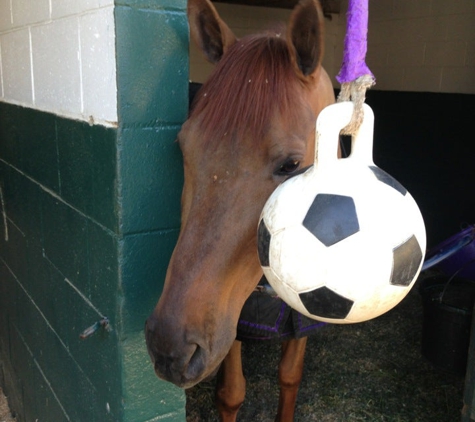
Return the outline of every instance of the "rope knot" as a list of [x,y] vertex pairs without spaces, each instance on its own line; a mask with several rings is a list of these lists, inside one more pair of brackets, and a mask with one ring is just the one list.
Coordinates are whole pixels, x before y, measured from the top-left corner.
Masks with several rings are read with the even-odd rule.
[[365,102],[366,94],[366,90],[375,84],[375,78],[371,75],[363,75],[351,82],[342,83],[340,92],[338,96],[337,102],[352,101],[354,104],[353,114],[351,119],[347,126],[346,126],[341,130],[341,134],[346,135],[355,135],[358,131],[362,123],[364,117],[363,104]]

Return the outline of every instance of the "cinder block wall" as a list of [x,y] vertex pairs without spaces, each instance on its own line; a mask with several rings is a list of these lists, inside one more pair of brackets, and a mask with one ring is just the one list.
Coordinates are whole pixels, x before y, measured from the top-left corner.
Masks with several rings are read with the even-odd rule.
[[14,0],[0,2],[1,65],[0,70],[0,98],[9,102],[82,120],[96,119],[97,122],[112,125],[117,121],[114,33],[114,0],[77,1],[67,0],[42,0],[28,1]]
[[[369,23],[367,63],[377,78],[377,85],[372,89],[389,91],[440,92],[474,94],[475,90],[475,2],[471,0],[448,1],[444,0],[369,0]],[[216,8],[238,37],[274,26],[276,22],[287,22],[291,11],[279,9],[216,3]],[[347,0],[342,0],[342,12],[338,15],[332,15],[332,20],[325,20],[326,30],[324,65],[333,81],[335,88],[340,88],[335,78],[341,66],[344,36],[346,31],[346,14]],[[211,69],[193,43],[190,48],[190,79],[199,83],[205,80]]]
[[370,0],[370,7],[368,63],[378,79],[377,90],[386,90],[475,94],[475,2],[471,0],[446,1],[442,0]]
[[[0,1],[0,380],[20,421],[119,421],[184,420],[184,392],[156,379],[145,348],[142,324],[159,296],[166,266],[178,233],[182,164],[175,136],[187,112],[187,46],[186,1],[148,0],[60,0]],[[78,338],[81,332],[105,316],[109,317],[112,331],[100,330],[85,340]]]

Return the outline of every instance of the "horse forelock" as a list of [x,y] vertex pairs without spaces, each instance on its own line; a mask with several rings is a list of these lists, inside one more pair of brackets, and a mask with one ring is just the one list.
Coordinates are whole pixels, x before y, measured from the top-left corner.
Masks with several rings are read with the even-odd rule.
[[277,34],[259,34],[246,37],[236,42],[226,53],[197,94],[190,116],[198,119],[201,134],[207,142],[221,142],[227,139],[232,142],[246,137],[259,140],[264,138],[274,118],[297,122],[304,102],[302,93],[306,86],[298,77],[294,69],[286,41]]

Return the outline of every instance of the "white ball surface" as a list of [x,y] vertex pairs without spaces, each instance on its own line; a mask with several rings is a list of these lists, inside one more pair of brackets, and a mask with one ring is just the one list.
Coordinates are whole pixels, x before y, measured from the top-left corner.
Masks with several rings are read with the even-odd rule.
[[[267,202],[263,210],[259,226],[259,256],[266,278],[280,297],[296,310],[311,318],[334,323],[352,323],[365,321],[383,314],[398,304],[407,294],[415,282],[423,262],[426,244],[424,223],[417,204],[407,190],[393,178],[373,164],[371,160],[363,160],[357,154],[346,159],[335,160],[328,166],[316,166],[288,180],[276,189]],[[372,143],[372,109],[365,109],[366,131],[370,123]],[[341,114],[341,110],[335,109],[330,112]],[[337,104],[324,110],[341,105]]]

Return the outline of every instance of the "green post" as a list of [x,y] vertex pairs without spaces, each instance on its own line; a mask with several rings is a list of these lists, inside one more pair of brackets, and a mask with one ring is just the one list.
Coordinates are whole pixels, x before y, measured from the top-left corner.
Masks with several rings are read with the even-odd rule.
[[183,391],[156,378],[146,350],[143,331],[145,319],[153,309],[161,291],[169,258],[178,235],[180,220],[180,199],[182,183],[182,169],[181,154],[175,140],[182,123],[186,119],[188,107],[188,31],[185,0],[117,0],[115,9],[118,98],[118,158],[121,217],[120,226],[122,237],[120,244],[119,260],[122,300],[120,304],[121,325],[120,348],[123,366],[124,422],[162,420],[185,421],[185,400]]

